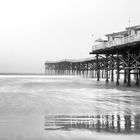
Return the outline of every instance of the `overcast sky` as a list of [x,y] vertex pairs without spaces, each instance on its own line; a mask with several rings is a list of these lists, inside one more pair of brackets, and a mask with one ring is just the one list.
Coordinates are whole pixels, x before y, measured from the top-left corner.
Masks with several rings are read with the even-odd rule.
[[[140,0],[1,0],[0,3],[0,72],[29,72],[44,73],[44,62],[47,60],[74,59],[77,58],[86,58],[90,57],[89,52],[91,51],[91,47],[95,40],[99,38],[104,38],[105,33],[106,34],[123,30],[126,27],[140,24],[140,7]],[[129,25],[129,20],[131,21]]]

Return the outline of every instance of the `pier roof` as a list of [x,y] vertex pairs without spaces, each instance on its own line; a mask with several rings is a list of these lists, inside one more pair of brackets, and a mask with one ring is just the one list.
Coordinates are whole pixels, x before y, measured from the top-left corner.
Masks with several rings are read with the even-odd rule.
[[123,35],[121,36],[126,35],[129,33],[126,31],[122,31],[120,32],[116,32],[109,34],[104,35],[108,37],[109,36],[116,36]]
[[72,63],[85,62],[92,61],[96,59],[93,57],[88,58],[76,59],[64,59],[56,61],[51,60],[53,61],[46,61],[45,64],[50,63],[51,64],[60,63],[69,62],[67,63]]
[[136,26],[127,27],[126,30],[133,29],[140,29],[140,25],[136,25]]

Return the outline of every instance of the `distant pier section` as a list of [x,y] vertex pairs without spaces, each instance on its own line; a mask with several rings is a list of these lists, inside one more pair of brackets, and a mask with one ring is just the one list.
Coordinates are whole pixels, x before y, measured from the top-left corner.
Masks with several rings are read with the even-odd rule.
[[[86,58],[84,59],[80,59],[70,60],[66,59],[58,61],[46,61],[45,64],[45,74],[48,75],[78,75],[89,76],[93,76],[93,70],[94,72],[95,68],[93,68],[96,62],[96,59],[94,58]],[[95,76],[97,75],[95,74],[94,74]]]
[[129,27],[122,31],[113,33],[105,35],[107,37],[107,41],[100,38],[95,41],[97,44],[92,46],[92,50],[90,53],[93,57],[85,59],[73,60],[50,61],[45,61],[45,74],[50,75],[79,75],[93,78],[97,78],[97,81],[100,81],[101,78],[105,78],[106,83],[107,82],[111,81],[112,82],[116,81],[116,85],[119,85],[120,81],[120,77],[123,77],[123,81],[127,86],[131,86],[132,77],[135,81],[135,85],[139,85],[140,79],[140,25]]

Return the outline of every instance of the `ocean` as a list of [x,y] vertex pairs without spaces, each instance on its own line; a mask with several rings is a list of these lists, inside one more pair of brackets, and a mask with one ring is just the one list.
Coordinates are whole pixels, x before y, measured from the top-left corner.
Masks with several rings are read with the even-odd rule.
[[98,82],[94,79],[78,77],[74,76],[45,76],[13,75],[4,75],[0,77],[0,140],[84,140],[109,139],[113,140],[128,139],[140,139],[140,88],[135,86],[128,87],[122,83],[117,87],[114,82],[105,83],[105,79]]

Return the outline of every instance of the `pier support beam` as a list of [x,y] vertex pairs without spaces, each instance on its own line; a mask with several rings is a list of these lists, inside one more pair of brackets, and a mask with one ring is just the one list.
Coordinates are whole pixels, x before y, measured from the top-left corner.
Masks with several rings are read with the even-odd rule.
[[127,73],[126,69],[124,69],[124,83],[127,83],[127,77],[126,73]]
[[112,53],[112,58],[111,71],[111,82],[114,82],[114,62],[113,55]]
[[139,83],[139,70],[137,70],[136,77],[136,81],[135,85],[137,85],[138,87]]
[[127,86],[131,86],[131,81],[130,68],[130,51],[128,49],[127,56],[128,66],[127,73],[128,81],[127,82]]
[[119,85],[119,55],[117,50],[117,57],[116,62],[117,60],[116,64],[117,62],[117,74],[116,85]]
[[96,54],[97,64],[97,81],[101,80],[100,79],[100,75],[99,64],[98,54]]
[[87,62],[87,69],[86,76],[87,78],[89,73],[88,72],[89,68],[89,64]]
[[108,83],[109,82],[108,77],[108,54],[106,54],[106,82]]
[[102,80],[104,77],[104,70],[100,71],[102,72]]
[[136,68],[137,66],[136,73],[136,81],[135,85],[137,85],[138,87],[140,80],[139,82],[140,78],[140,68],[139,70],[138,65],[140,65],[140,50],[135,53],[136,55],[135,62],[136,60]]

